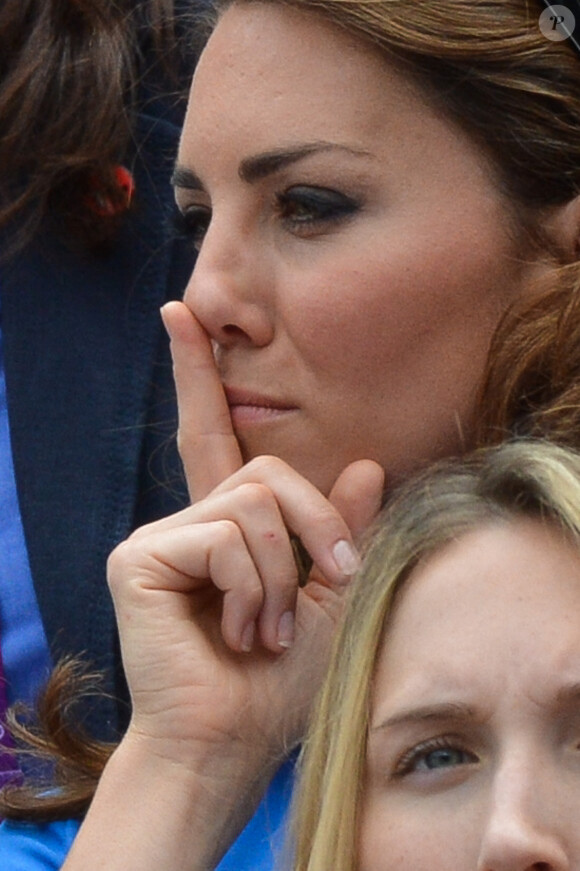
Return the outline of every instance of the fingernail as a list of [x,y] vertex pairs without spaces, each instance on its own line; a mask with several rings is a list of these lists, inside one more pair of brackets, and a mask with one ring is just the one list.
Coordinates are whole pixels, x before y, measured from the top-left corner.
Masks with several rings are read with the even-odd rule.
[[279,621],[278,628],[278,636],[277,641],[279,646],[283,648],[288,648],[292,647],[294,640],[294,631],[295,623],[294,614],[292,611],[288,611],[283,613]]
[[242,634],[240,646],[242,651],[247,653],[251,652],[253,646],[255,631],[255,626],[254,622],[250,622],[245,628]]
[[350,543],[346,540],[340,540],[334,545],[333,552],[333,556],[336,564],[340,572],[347,577],[354,575],[358,570],[361,563],[359,555]]

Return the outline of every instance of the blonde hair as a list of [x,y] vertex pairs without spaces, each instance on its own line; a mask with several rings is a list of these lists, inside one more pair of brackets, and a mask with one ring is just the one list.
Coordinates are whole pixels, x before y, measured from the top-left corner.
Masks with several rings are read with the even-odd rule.
[[507,522],[521,516],[540,518],[557,525],[580,545],[580,455],[546,442],[518,441],[476,453],[468,460],[443,462],[405,487],[384,511],[371,537],[361,571],[353,586],[341,628],[334,645],[330,668],[317,705],[304,747],[294,817],[294,871],[355,871],[357,850],[357,813],[363,780],[370,698],[374,668],[395,600],[411,571],[418,563],[456,537],[490,522]]

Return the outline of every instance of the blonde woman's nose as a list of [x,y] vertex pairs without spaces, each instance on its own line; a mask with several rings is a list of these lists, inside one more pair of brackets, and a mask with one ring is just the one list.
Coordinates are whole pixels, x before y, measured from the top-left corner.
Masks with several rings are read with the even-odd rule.
[[[536,755],[536,760],[521,761],[517,764],[503,767],[496,775],[482,834],[481,847],[477,871],[573,871],[579,871],[578,855],[573,866],[569,852],[569,841],[564,834],[566,823],[552,799],[557,793],[552,792],[546,772],[540,773],[542,767]],[[569,808],[568,817],[574,812]]]

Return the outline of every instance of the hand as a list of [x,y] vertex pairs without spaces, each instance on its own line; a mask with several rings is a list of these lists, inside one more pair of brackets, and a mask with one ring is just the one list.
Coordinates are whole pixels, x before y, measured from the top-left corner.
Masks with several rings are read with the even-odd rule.
[[[133,728],[153,739],[161,752],[186,764],[189,752],[192,765],[198,763],[200,749],[221,744],[221,753],[248,755],[249,746],[262,760],[280,758],[301,736],[305,716],[325,669],[327,650],[346,585],[356,563],[353,540],[369,524],[379,507],[383,483],[382,469],[366,459],[350,465],[340,475],[328,500],[284,462],[272,457],[257,458],[244,467],[208,338],[184,304],[172,303],[164,308],[164,318],[171,336],[180,409],[180,447],[190,487],[197,501],[187,510],[139,530],[111,555],[109,575],[118,617],[126,671],[134,703]],[[299,590],[289,532],[299,536],[315,562],[307,584]]]
[[[325,672],[328,650],[348,580],[356,563],[353,541],[375,516],[382,497],[383,473],[376,463],[365,460],[349,465],[339,476],[328,499],[278,458],[260,457],[244,466],[207,336],[184,305],[171,302],[163,313],[171,337],[180,410],[180,447],[194,504],[183,512],[140,529],[110,555],[109,575],[119,626],[124,663],[133,701],[133,715],[127,734],[107,764],[95,797],[64,867],[70,871],[150,871],[162,867],[170,871],[206,871],[214,866],[248,819],[281,758],[300,740],[310,705]],[[289,535],[299,536],[314,562],[306,585],[300,589]]]

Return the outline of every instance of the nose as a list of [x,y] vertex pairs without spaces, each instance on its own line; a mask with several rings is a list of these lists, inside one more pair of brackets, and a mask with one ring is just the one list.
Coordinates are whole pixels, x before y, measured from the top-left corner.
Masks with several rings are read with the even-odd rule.
[[219,223],[215,213],[205,236],[191,277],[185,292],[184,301],[193,312],[214,341],[225,348],[240,344],[261,347],[271,343],[274,333],[272,286],[266,261],[267,255],[263,245],[248,232],[237,231],[232,221]]
[[477,871],[570,871],[572,866],[566,841],[561,830],[562,818],[558,812],[558,802],[556,796],[550,788],[549,778],[538,777],[538,769],[542,767],[538,759],[530,771],[530,765],[511,766],[496,774],[482,841]]

